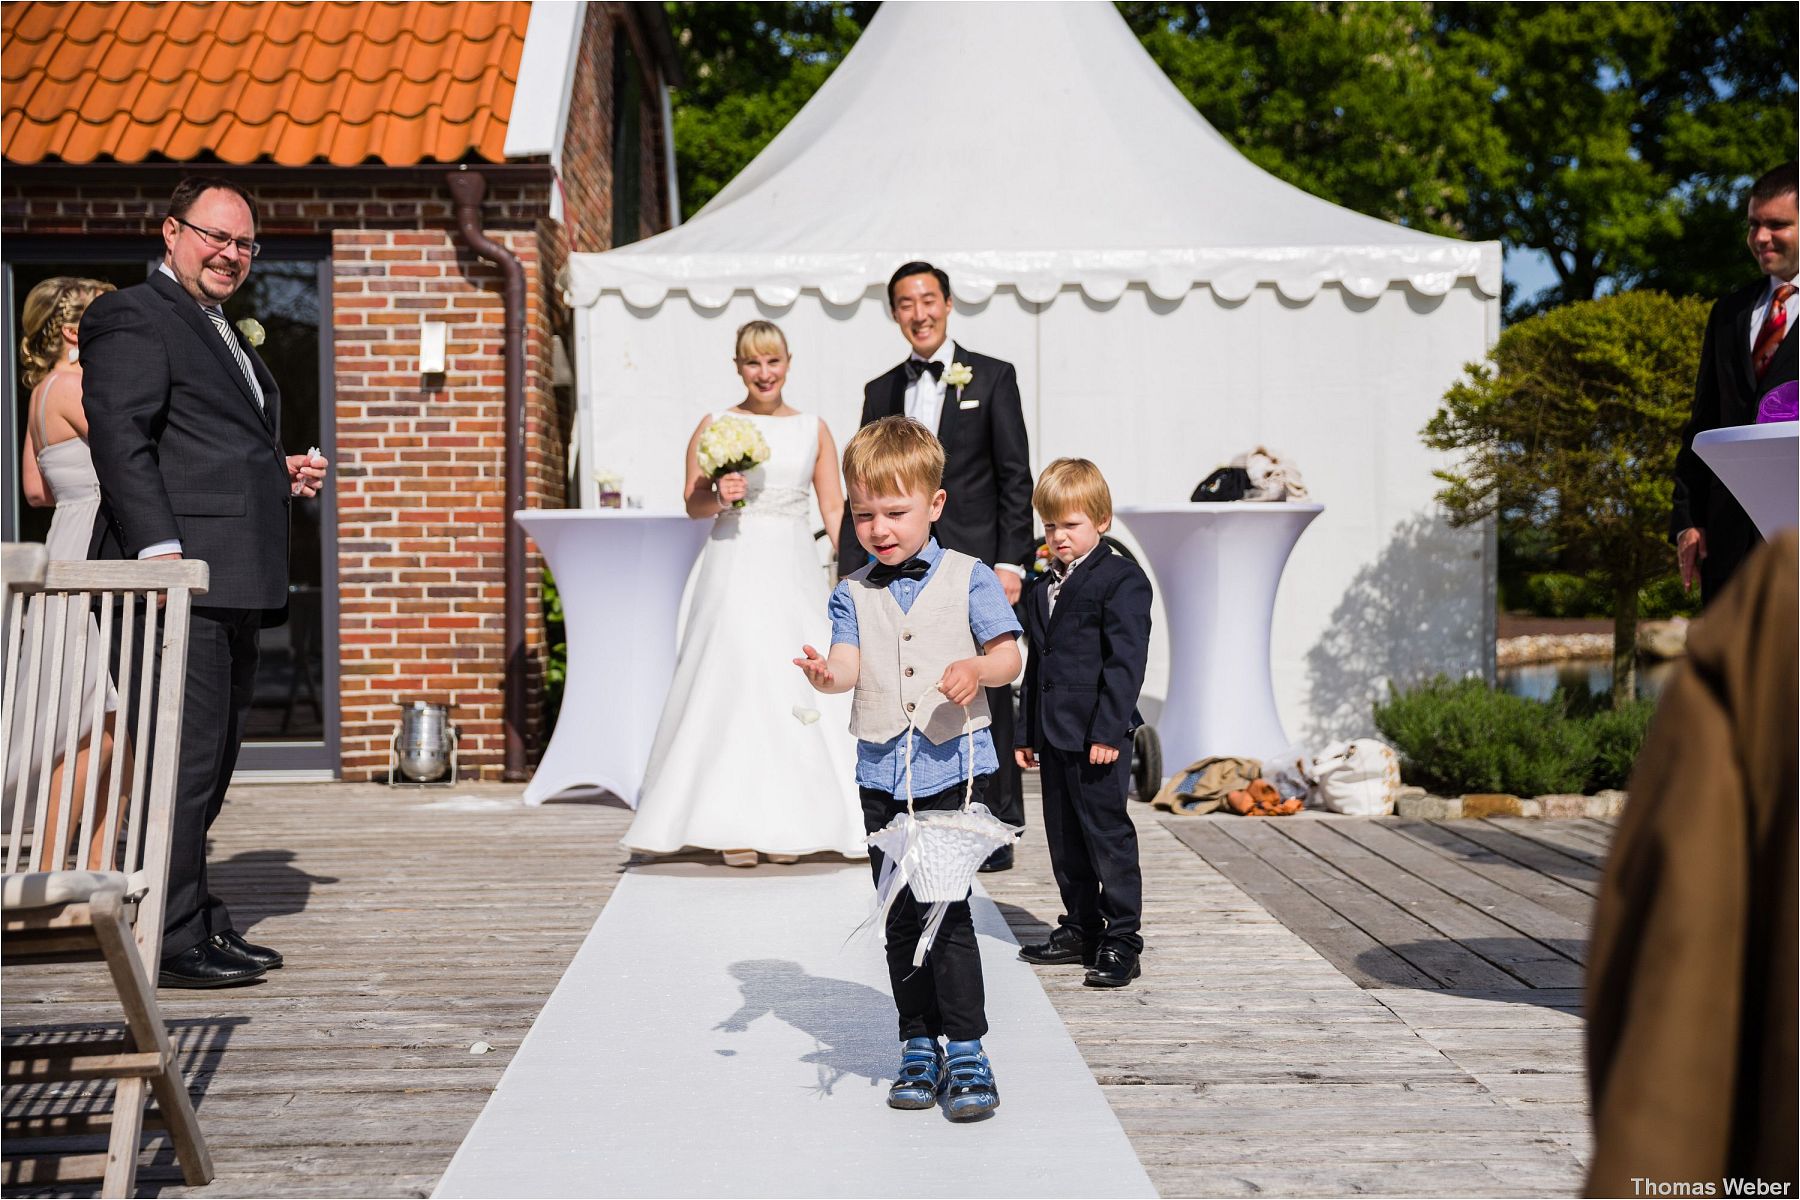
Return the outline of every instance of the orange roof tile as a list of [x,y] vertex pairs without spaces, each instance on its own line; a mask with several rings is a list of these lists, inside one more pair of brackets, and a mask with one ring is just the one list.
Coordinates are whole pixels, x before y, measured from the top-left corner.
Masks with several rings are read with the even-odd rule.
[[0,152],[8,163],[186,160],[209,154],[229,163],[334,164],[502,161],[530,6],[522,0],[471,0],[466,2],[270,3],[7,3],[0,15]]

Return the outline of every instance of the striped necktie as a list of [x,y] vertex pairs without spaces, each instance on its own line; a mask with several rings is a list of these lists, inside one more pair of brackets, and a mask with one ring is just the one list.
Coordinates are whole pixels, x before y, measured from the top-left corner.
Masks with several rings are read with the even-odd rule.
[[1752,350],[1752,364],[1759,384],[1766,374],[1786,332],[1787,320],[1786,301],[1795,294],[1796,288],[1790,284],[1784,284],[1775,289],[1763,324]]
[[248,360],[221,311],[212,307],[204,310],[239,366],[260,409],[265,403],[262,391]]

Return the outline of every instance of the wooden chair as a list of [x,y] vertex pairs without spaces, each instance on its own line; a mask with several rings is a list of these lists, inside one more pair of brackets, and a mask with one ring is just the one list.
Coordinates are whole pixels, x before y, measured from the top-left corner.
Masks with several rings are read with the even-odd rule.
[[[91,1115],[24,1113],[6,1120],[5,1183],[14,1188],[101,1177],[103,1196],[132,1195],[149,1091],[158,1110],[149,1120],[167,1130],[188,1185],[209,1183],[214,1171],[156,999],[192,597],[206,591],[209,569],[202,561],[50,562],[34,584],[26,557],[7,546],[3,697],[0,701],[0,765],[7,765],[3,884],[0,889],[0,948],[8,972],[33,963],[103,962],[123,1010],[123,1031],[100,1039],[8,1027],[3,1059],[7,1086],[115,1079],[113,1111]],[[108,663],[115,636],[119,647],[114,753],[102,763],[100,732],[108,720]],[[86,730],[85,785],[76,796],[77,770],[65,769],[57,787],[51,787],[56,762],[77,763]],[[72,1154],[55,1143],[71,1137],[92,1141],[105,1134],[107,1153]]]

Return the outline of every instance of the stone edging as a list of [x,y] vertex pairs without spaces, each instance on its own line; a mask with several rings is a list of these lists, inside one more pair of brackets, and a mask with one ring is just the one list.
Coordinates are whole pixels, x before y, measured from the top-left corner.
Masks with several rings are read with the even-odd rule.
[[1615,818],[1621,816],[1628,794],[1621,790],[1606,790],[1593,795],[1561,794],[1524,798],[1507,794],[1473,794],[1456,797],[1443,797],[1431,795],[1418,788],[1403,788],[1396,804],[1396,814],[1401,817],[1428,820],[1473,819],[1496,816],[1509,816],[1540,819]]

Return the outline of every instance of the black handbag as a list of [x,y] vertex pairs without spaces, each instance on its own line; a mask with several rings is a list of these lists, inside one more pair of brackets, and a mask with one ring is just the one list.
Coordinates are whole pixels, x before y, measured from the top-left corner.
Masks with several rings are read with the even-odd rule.
[[1242,467],[1228,466],[1217,469],[1198,485],[1190,497],[1191,502],[1225,502],[1242,500],[1250,489],[1249,473]]

